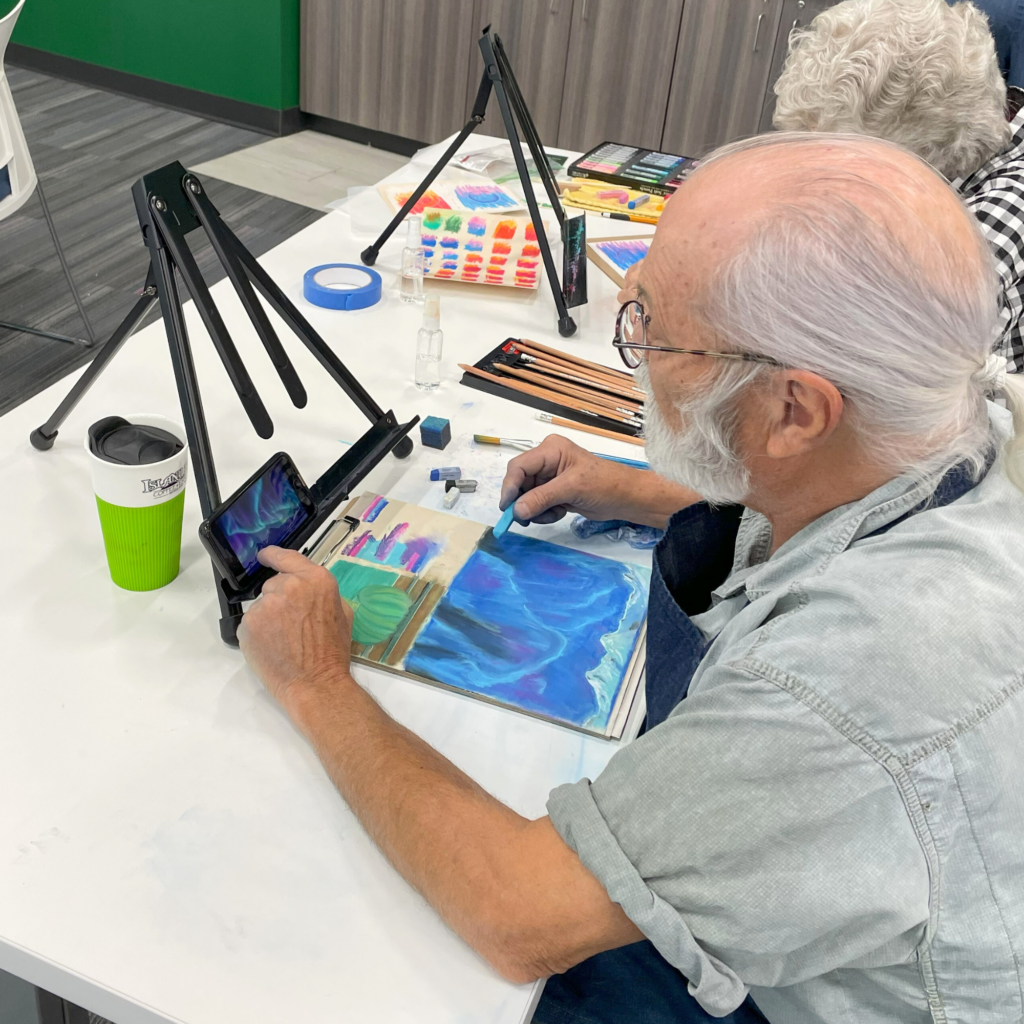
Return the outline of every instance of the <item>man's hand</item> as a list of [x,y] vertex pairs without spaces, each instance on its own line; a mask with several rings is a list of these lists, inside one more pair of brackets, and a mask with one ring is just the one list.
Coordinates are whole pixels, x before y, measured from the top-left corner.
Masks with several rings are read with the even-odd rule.
[[565,969],[595,953],[642,939],[642,934],[558,834],[548,818],[529,822],[496,800],[415,735],[392,720],[348,674],[352,612],[341,599],[333,576],[294,551],[269,546],[259,553],[260,561],[278,571],[245,615],[238,634],[246,660],[308,738],[335,785],[388,859],[439,911],[448,923],[504,976],[520,984]]
[[287,710],[303,688],[314,687],[348,674],[350,657],[352,610],[340,597],[336,580],[327,569],[317,566],[296,551],[271,546],[261,550],[258,556],[261,563],[279,572],[264,585],[261,596],[245,613],[238,631],[240,648],[247,661],[271,693]]
[[559,520],[568,512],[578,513],[595,520],[616,519],[615,510],[623,476],[641,472],[601,458],[581,448],[560,435],[550,435],[537,447],[511,460],[506,469],[499,506],[503,510],[515,501],[515,518],[522,522],[550,523]]
[[503,483],[499,507],[505,509],[514,502],[516,519],[521,522],[551,523],[561,519],[569,511],[597,521],[623,519],[663,529],[674,512],[700,499],[697,495],[649,471],[637,469],[596,456],[559,435],[550,435],[537,447],[511,460],[508,465]]

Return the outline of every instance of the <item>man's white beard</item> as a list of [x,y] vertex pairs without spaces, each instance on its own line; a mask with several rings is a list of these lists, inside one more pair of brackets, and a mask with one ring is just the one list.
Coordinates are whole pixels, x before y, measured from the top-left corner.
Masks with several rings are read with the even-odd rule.
[[726,367],[711,385],[693,398],[679,402],[677,406],[682,425],[680,432],[673,431],[665,421],[651,392],[646,360],[635,372],[635,380],[647,393],[644,433],[647,457],[652,468],[661,475],[699,494],[707,502],[718,505],[742,503],[749,492],[749,473],[733,446],[734,423],[733,406],[736,395],[755,373],[744,366]]

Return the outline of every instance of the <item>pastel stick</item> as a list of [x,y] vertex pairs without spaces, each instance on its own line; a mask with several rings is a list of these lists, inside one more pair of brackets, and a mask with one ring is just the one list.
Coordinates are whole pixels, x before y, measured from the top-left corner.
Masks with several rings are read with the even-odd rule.
[[493,529],[493,535],[496,539],[502,537],[507,531],[514,519],[514,511],[515,503],[513,502],[504,512],[498,522]]

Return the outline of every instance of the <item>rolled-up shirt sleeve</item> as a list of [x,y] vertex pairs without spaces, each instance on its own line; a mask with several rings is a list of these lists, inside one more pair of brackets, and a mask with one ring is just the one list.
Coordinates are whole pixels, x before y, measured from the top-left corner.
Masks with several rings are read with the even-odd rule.
[[876,964],[905,962],[922,939],[929,912],[929,867],[899,787],[871,740],[845,727],[842,717],[752,672],[726,665],[708,669],[700,686],[667,720],[615,754],[600,777],[555,788],[547,806],[554,827],[658,951],[687,977],[692,995],[714,1016],[728,1014],[744,1000],[748,987],[792,984],[868,957]]

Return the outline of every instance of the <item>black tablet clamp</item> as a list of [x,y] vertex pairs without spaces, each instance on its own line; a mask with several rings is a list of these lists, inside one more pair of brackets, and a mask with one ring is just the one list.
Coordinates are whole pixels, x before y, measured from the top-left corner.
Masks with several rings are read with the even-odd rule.
[[[310,487],[317,504],[317,517],[307,525],[310,535],[351,491],[390,451],[398,458],[408,457],[414,446],[408,434],[420,417],[400,425],[392,411],[384,412],[222,220],[199,179],[176,161],[141,177],[131,188],[143,236],[150,253],[150,265],[140,299],[107,341],[48,421],[31,433],[30,441],[37,450],[51,449],[61,424],[158,300],[168,340],[202,514],[207,519],[222,501],[200,393],[175,275],[180,273],[256,433],[264,439],[273,436],[273,423],[243,363],[184,236],[202,227],[275,367],[295,408],[306,406],[306,392],[253,288],[259,292],[372,424],[368,431]],[[236,631],[242,616],[242,602],[253,599],[258,592],[239,592],[215,571],[219,601],[221,639],[237,647]]]
[[375,242],[361,253],[361,261],[370,267],[374,264],[381,248],[401,223],[472,132],[484,122],[488,102],[493,89],[498,102],[537,239],[545,269],[557,310],[559,332],[564,338],[573,335],[577,328],[567,306],[546,235],[516,126],[518,121],[564,238],[566,218],[555,179],[547,160],[541,139],[523,98],[500,37],[492,33],[489,25],[484,28],[479,43],[484,62],[484,71],[470,118],[461,131]]

